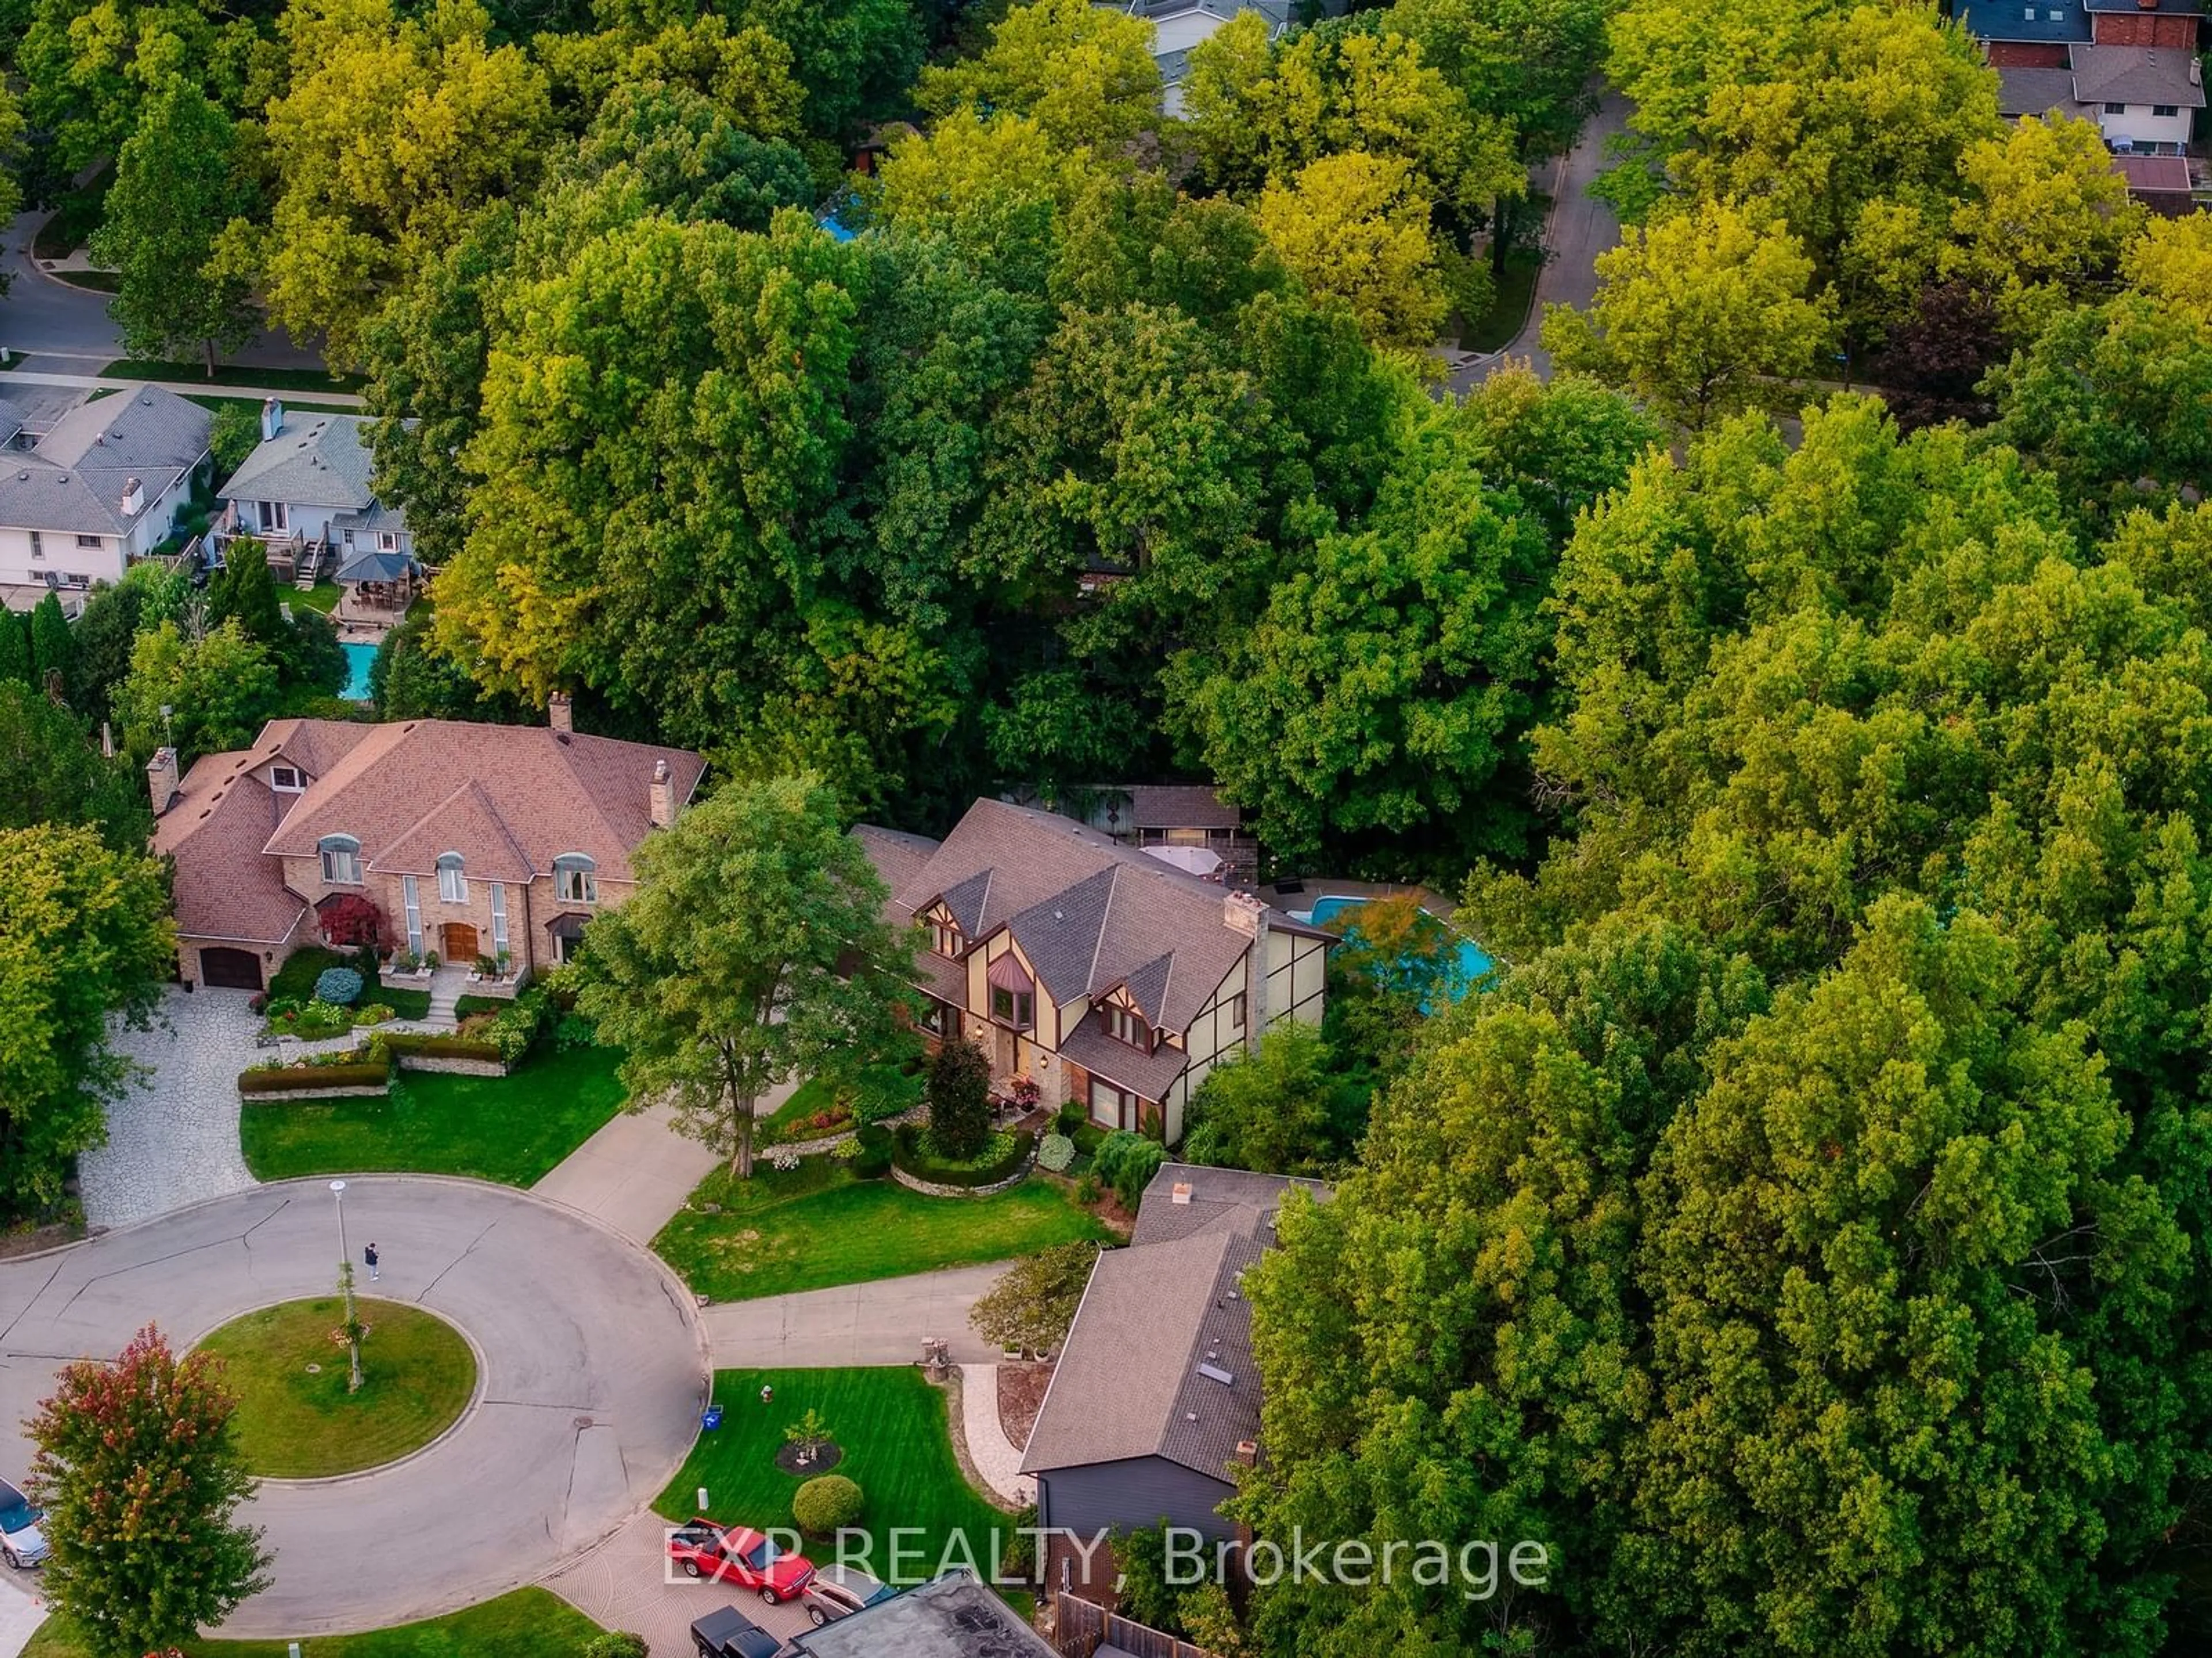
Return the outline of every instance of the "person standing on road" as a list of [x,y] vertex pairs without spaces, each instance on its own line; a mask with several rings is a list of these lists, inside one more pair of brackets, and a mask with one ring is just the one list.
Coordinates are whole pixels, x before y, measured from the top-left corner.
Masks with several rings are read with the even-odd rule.
[[368,1269],[371,1282],[375,1282],[379,1275],[379,1263],[380,1260],[377,1245],[372,1241],[366,1247],[364,1252],[364,1261]]

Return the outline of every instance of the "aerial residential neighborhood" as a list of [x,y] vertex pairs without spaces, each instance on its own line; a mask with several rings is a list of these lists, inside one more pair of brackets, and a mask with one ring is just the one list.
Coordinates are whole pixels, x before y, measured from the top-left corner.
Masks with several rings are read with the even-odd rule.
[[2212,1644],[2212,169],[2200,0],[732,0],[714,6],[25,0],[0,34],[0,1658],[2192,1658]]

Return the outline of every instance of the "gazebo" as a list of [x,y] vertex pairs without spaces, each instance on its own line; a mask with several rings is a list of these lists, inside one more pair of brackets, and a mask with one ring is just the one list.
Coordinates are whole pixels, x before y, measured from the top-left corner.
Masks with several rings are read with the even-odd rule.
[[335,578],[339,586],[348,590],[343,597],[351,605],[364,610],[404,613],[421,586],[422,568],[411,554],[387,551],[368,551],[357,554],[339,568]]

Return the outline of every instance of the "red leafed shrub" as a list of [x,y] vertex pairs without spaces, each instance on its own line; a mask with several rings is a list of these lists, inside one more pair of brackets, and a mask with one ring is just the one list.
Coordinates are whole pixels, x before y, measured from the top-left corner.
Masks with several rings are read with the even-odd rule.
[[380,948],[385,936],[385,920],[380,908],[370,900],[360,895],[344,894],[326,902],[318,912],[325,940],[332,945]]

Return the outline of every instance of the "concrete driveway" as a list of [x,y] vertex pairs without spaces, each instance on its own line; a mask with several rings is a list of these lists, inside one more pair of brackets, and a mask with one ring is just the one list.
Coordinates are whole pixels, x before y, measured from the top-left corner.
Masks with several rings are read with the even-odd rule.
[[[381,1294],[439,1311],[470,1335],[483,1363],[480,1400],[454,1432],[410,1461],[343,1480],[265,1484],[247,1509],[276,1552],[272,1587],[244,1606],[220,1632],[234,1637],[281,1638],[384,1626],[452,1610],[544,1576],[616,1531],[657,1493],[690,1449],[705,1388],[704,1351],[689,1299],[653,1259],[579,1216],[502,1187],[422,1176],[361,1176],[349,1181],[345,1217],[352,1251],[373,1237],[382,1248]],[[20,1429],[68,1357],[111,1357],[149,1316],[181,1347],[257,1306],[332,1291],[339,1247],[333,1200],[320,1180],[258,1187],[38,1259],[0,1263],[0,1470],[16,1475],[28,1459]]]
[[716,1368],[775,1369],[902,1364],[919,1362],[924,1337],[942,1338],[957,1363],[987,1363],[1000,1357],[1000,1351],[975,1333],[968,1321],[973,1305],[1010,1267],[1000,1261],[708,1307],[702,1316]]

